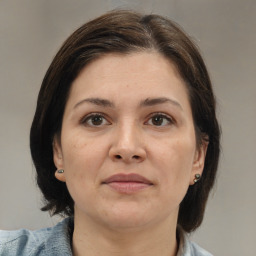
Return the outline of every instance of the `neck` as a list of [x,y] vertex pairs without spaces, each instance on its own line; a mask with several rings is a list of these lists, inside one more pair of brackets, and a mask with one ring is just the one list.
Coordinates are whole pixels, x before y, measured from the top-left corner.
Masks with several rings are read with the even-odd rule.
[[178,248],[176,238],[176,223],[159,223],[147,227],[124,229],[112,229],[92,222],[82,221],[78,218],[75,217],[74,222],[74,229],[72,245],[73,249],[73,255],[76,256],[117,256],[128,256],[132,255],[145,256],[157,255],[166,256],[175,256]]

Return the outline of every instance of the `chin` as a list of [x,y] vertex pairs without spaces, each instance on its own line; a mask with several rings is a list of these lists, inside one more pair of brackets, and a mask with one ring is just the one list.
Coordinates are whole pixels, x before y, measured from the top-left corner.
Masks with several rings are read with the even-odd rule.
[[109,229],[116,230],[120,232],[125,232],[137,230],[144,228],[149,225],[150,225],[150,221],[145,219],[132,216],[126,217],[128,216],[118,216],[118,218],[112,218],[107,220],[107,225]]
[[122,230],[127,230],[136,229],[150,225],[150,223],[155,221],[155,218],[157,218],[157,216],[153,216],[152,211],[148,211],[147,209],[143,209],[141,206],[139,207],[135,205],[127,204],[122,205],[118,204],[120,205],[116,205],[107,211],[107,214],[102,215],[104,218],[103,222],[104,221],[106,225],[113,229]]

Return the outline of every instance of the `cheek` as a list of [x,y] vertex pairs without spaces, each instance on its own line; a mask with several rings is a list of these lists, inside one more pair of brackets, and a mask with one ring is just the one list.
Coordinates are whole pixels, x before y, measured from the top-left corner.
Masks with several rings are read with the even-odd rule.
[[88,181],[87,177],[97,174],[95,171],[95,169],[100,162],[95,160],[99,154],[97,153],[98,151],[97,144],[93,143],[89,140],[84,137],[81,133],[77,132],[67,136],[63,133],[62,145],[63,151],[63,166],[65,170],[66,178],[69,180],[75,180],[80,183]]
[[65,130],[63,130],[61,141],[62,143],[63,154],[64,164],[66,168],[70,166],[68,165],[78,164],[81,162],[79,161],[84,161],[90,159],[87,155],[95,151],[94,150],[94,146],[90,139],[89,139],[84,135],[82,131],[78,130],[72,131],[72,129],[69,129],[69,132],[65,132]]
[[195,149],[195,145],[193,139],[187,138],[177,138],[179,137],[173,139],[167,140],[155,147],[154,148],[155,156],[156,154],[155,161],[155,165],[158,165],[159,171],[161,171],[163,182],[167,183],[180,184],[184,183],[189,184],[191,170],[192,170]]
[[84,200],[83,195],[89,195],[94,189],[97,184],[96,181],[97,181],[98,169],[99,161],[96,160],[97,155],[97,149],[94,144],[87,139],[82,136],[81,133],[75,133],[67,136],[63,133],[62,145],[63,151],[63,159],[66,181],[67,186],[71,196],[75,202],[79,202]]

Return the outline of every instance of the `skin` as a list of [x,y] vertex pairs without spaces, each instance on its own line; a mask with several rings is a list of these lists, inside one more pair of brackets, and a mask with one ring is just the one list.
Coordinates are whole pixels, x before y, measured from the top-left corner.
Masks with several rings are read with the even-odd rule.
[[[191,109],[185,84],[173,64],[168,60],[156,52],[140,52],[126,55],[109,54],[94,61],[85,67],[73,83],[65,109],[60,139],[54,139],[54,161],[57,169],[65,169],[64,174],[56,173],[56,178],[66,183],[69,191],[75,203],[75,226],[73,238],[73,249],[74,255],[98,256],[115,255],[176,255],[177,249],[176,233],[177,219],[180,203],[184,197],[189,186],[194,184],[195,174],[202,174],[207,146],[205,142],[197,149]],[[149,180],[153,184],[143,189],[130,193],[122,193],[103,183],[108,177],[118,173],[126,174],[133,173],[141,175]],[[102,104],[102,99],[107,100],[109,104]],[[101,99],[96,101],[91,98]]]

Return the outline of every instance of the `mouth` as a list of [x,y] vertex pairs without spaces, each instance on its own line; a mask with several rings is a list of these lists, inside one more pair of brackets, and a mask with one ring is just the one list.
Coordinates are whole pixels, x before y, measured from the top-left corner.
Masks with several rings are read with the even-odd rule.
[[132,194],[140,191],[150,187],[154,184],[153,183],[144,177],[140,175],[136,174],[118,174],[111,176],[102,182],[103,185],[106,185],[112,189],[120,193],[127,194]]

